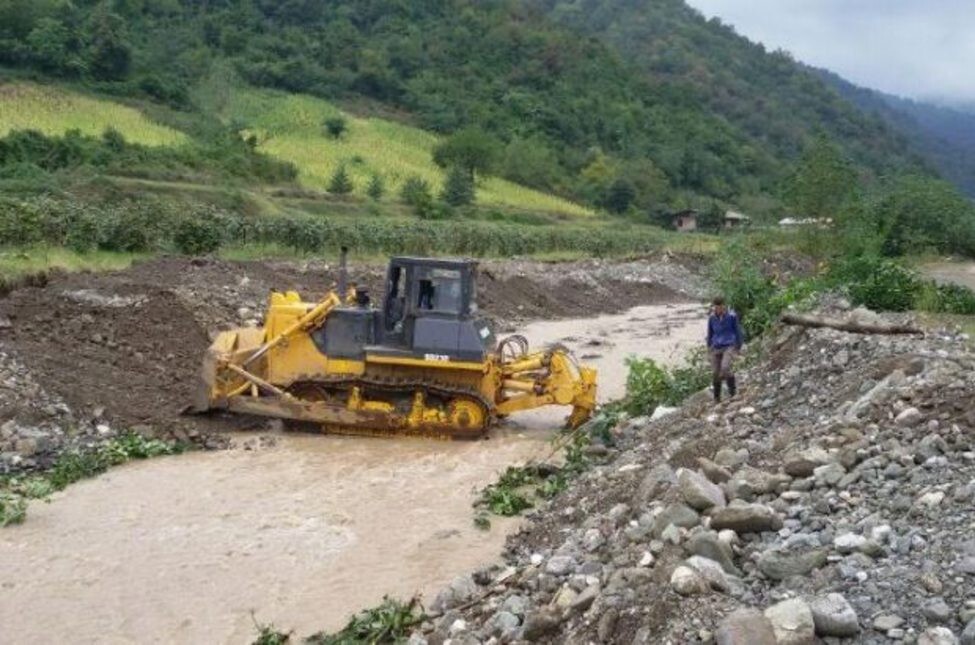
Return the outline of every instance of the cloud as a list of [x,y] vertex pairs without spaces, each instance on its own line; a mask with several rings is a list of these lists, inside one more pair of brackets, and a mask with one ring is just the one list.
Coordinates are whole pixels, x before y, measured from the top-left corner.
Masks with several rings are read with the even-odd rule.
[[707,17],[717,16],[739,33],[772,49],[785,49],[807,64],[829,69],[858,84],[904,96],[960,102],[975,102],[975,4],[970,0],[687,0]]

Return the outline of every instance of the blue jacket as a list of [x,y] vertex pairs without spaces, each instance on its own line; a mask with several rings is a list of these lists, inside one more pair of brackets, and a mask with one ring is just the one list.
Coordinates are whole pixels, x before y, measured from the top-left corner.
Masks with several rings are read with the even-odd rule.
[[707,339],[707,347],[714,349],[721,349],[730,347],[741,348],[743,344],[743,337],[738,317],[736,313],[729,308],[722,317],[712,314],[708,320]]

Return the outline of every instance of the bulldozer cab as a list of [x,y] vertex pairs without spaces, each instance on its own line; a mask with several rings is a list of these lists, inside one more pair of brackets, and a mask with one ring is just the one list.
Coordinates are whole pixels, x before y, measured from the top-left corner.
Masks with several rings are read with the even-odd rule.
[[486,321],[476,321],[476,263],[472,261],[401,257],[391,259],[387,272],[380,327],[381,345],[425,357],[429,355],[444,356],[446,360],[482,360],[485,353],[493,344],[493,335]]

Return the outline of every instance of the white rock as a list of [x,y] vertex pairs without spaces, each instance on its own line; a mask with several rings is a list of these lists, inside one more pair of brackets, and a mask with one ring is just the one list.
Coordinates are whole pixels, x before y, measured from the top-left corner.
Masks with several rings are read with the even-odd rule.
[[829,636],[838,637],[852,637],[859,633],[860,629],[857,614],[844,596],[838,593],[831,593],[824,597],[814,600],[810,605],[813,616],[816,634],[823,637]]
[[793,598],[778,603],[766,609],[764,613],[772,625],[778,645],[812,645],[815,641],[815,626],[812,611],[806,602],[798,598]]
[[685,562],[686,565],[691,567],[698,571],[708,583],[711,588],[720,591],[727,591],[730,587],[728,578],[722,566],[718,562],[702,556],[695,555],[688,558]]
[[677,593],[686,596],[707,593],[709,589],[709,584],[698,571],[690,567],[684,565],[680,565],[673,571],[670,581],[671,585]]
[[649,421],[655,421],[659,419],[663,418],[672,414],[680,409],[676,407],[657,406],[651,416]]
[[834,546],[840,553],[847,554],[852,553],[862,548],[867,542],[867,538],[851,533],[845,533],[834,538]]
[[913,427],[919,424],[924,419],[922,414],[916,407],[908,407],[898,414],[895,418],[895,423],[902,427]]
[[959,640],[949,628],[939,626],[927,629],[918,637],[917,645],[959,645]]
[[725,497],[721,488],[706,478],[703,474],[688,469],[680,468],[678,472],[678,484],[682,497],[689,506],[699,511],[703,511],[715,507],[722,507],[726,505]]
[[655,561],[653,554],[648,551],[645,551],[642,556],[639,562],[638,567],[649,567],[653,565]]

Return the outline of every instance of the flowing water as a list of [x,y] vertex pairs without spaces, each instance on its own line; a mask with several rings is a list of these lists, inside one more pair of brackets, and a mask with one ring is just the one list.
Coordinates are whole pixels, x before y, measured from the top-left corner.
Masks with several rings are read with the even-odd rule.
[[[549,440],[565,412],[546,410],[519,415],[516,421],[492,432],[489,440],[468,443],[286,434],[271,445],[262,445],[252,436],[238,436],[235,449],[157,459],[116,468],[97,478],[75,484],[46,503],[32,503],[26,524],[0,530],[0,643],[244,643],[254,639],[254,618],[305,634],[340,627],[353,611],[379,603],[385,593],[405,599],[420,591],[428,600],[452,578],[498,560],[505,536],[517,527],[517,520],[493,519],[489,532],[473,528],[471,504],[477,492],[508,465],[549,455]],[[670,361],[703,338],[703,311],[695,306],[639,307],[623,315],[530,324],[524,331],[535,347],[561,341],[600,369],[601,400],[620,396],[625,382],[624,357],[633,354]]]

